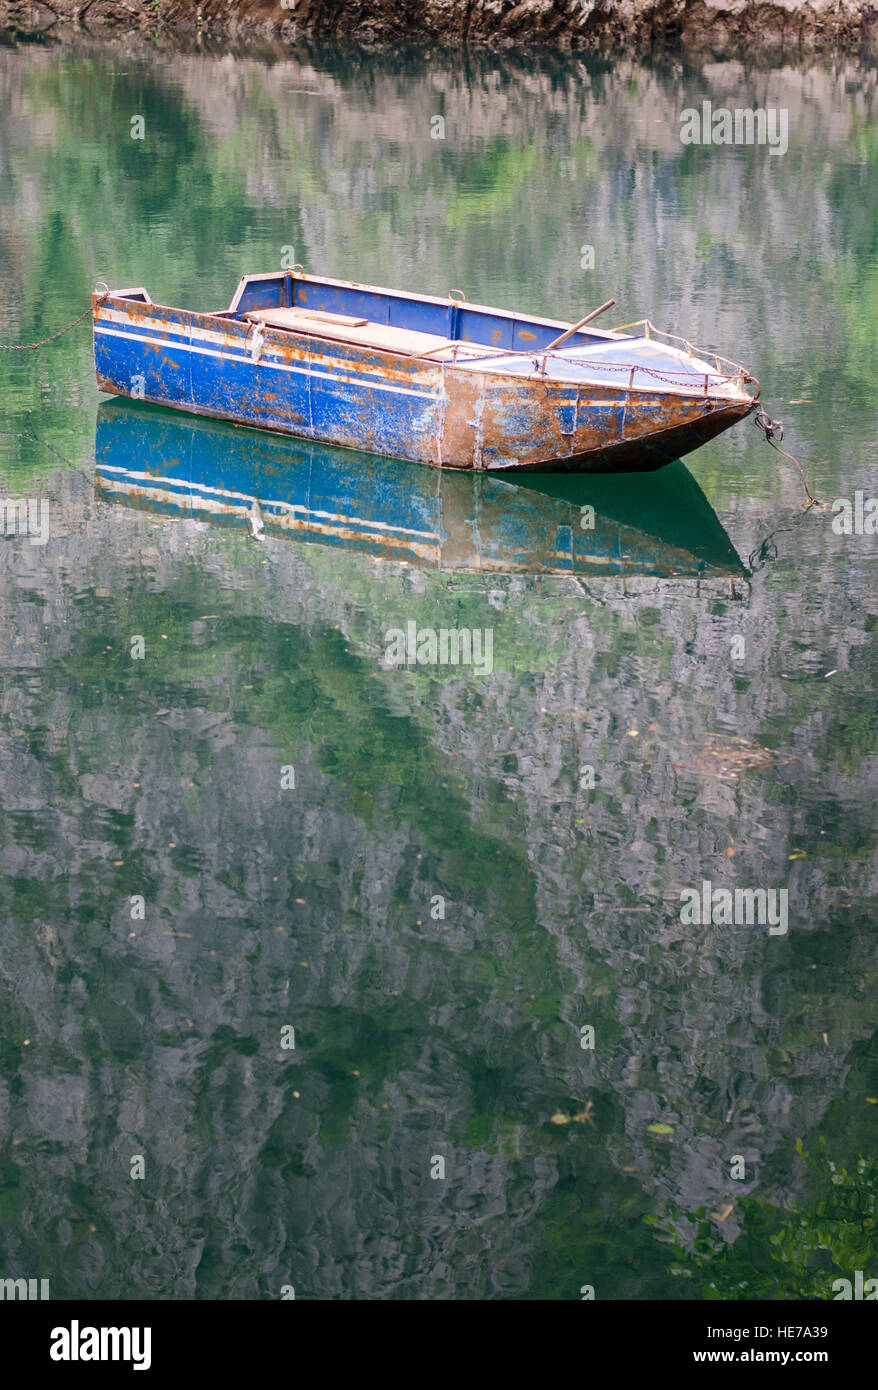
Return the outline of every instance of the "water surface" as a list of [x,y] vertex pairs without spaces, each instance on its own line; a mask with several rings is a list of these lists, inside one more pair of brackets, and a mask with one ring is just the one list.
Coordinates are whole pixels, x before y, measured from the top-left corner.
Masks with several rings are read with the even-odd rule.
[[[860,1248],[764,1265],[747,1214],[806,1203],[814,1189],[796,1152],[827,1136],[839,1166],[875,1150],[878,1137],[876,1006],[876,536],[836,534],[829,505],[805,511],[800,479],[747,422],[653,479],[473,481],[105,401],[95,392],[88,323],[38,353],[0,353],[1,495],[49,503],[49,542],[11,533],[0,546],[0,1275],[50,1278],[53,1297],[280,1298],[473,1298],[702,1297],[723,1261],[704,1253],[675,1275],[667,1231],[703,1206],[718,1238],[738,1245],[734,1288],[796,1294],[869,1256]],[[296,259],[312,271],[574,319],[613,294],[615,324],[644,317],[748,364],[820,501],[877,493],[878,135],[874,74],[851,63],[779,68],[339,49],[172,50],[146,43],[0,49],[0,255],[4,343],[43,339],[87,306],[92,281],[145,286],[159,303],[225,308],[240,277]],[[789,151],[681,145],[679,112],[702,101],[789,110]],[[789,931],[682,923],[680,892],[702,884],[789,890]],[[386,631],[408,625],[493,632],[493,669],[387,665]],[[271,503],[294,492],[325,529],[289,529]],[[204,505],[206,490],[247,499],[229,510]],[[253,496],[266,520],[261,540],[247,522]],[[577,525],[585,504],[597,508],[594,534]],[[133,495],[123,484],[152,469],[153,482]]]

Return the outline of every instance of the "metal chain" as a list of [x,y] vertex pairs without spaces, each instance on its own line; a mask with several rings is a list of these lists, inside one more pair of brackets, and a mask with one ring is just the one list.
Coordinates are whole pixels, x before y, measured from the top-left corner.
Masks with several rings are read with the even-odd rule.
[[[0,344],[0,350],[33,350],[45,345],[59,338],[68,332],[80,322],[92,313],[92,308],[90,304],[87,309],[69,324],[54,335],[34,343],[22,345],[12,345]],[[108,290],[101,294],[99,302],[103,302],[109,292]]]
[[[669,369],[663,372],[640,363],[603,361],[591,358],[567,358],[559,358],[566,363],[581,366],[586,369],[597,367],[605,371],[630,372],[633,367],[636,372],[679,388],[685,385],[694,378],[700,380],[704,374],[693,374],[691,369],[676,371]],[[734,375],[711,372],[710,376],[715,383],[726,384],[734,381]],[[556,354],[545,354],[550,357],[561,356]]]

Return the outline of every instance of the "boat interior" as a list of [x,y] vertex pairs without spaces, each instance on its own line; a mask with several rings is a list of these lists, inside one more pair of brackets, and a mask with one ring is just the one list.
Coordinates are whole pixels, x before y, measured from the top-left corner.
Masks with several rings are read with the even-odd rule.
[[284,271],[279,273],[243,277],[226,315],[271,328],[435,362],[448,362],[475,371],[531,374],[540,355],[565,334],[564,344],[552,350],[551,376],[576,382],[587,380],[661,392],[709,388],[712,395],[739,397],[741,393],[714,364],[655,339],[587,326],[566,336],[572,324],[469,303],[454,290],[444,299]]
[[[423,357],[439,361],[473,361],[503,355],[544,350],[571,326],[567,323],[533,317],[468,303],[453,290],[445,300],[330,279],[306,277],[288,271],[278,274],[243,277],[229,310],[222,315],[257,323],[286,332],[306,334],[411,357]],[[570,349],[618,341],[620,334],[588,328],[571,335],[566,344]]]
[[[568,334],[571,324],[470,303],[454,289],[443,299],[285,270],[242,277],[229,309],[211,312],[209,318],[231,319],[282,332],[348,344],[428,362],[443,362],[482,372],[533,374],[535,361],[541,371],[540,355],[552,349],[550,376],[575,383],[585,381],[661,393],[692,389],[741,402],[748,399],[718,364],[645,335],[597,329],[591,324]],[[117,291],[115,297],[153,303],[145,289]],[[563,345],[551,346],[563,335]]]

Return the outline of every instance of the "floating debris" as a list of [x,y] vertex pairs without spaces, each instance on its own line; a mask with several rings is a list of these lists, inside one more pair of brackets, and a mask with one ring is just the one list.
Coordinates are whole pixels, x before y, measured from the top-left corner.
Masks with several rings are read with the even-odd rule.
[[719,1212],[711,1212],[710,1217],[719,1222],[724,1222],[734,1209],[733,1204],[725,1203]]
[[794,755],[788,754],[762,746],[747,738],[716,734],[709,734],[697,743],[684,743],[684,747],[696,749],[698,762],[676,762],[672,764],[674,768],[693,772],[701,776],[715,778],[728,782],[735,782],[743,772],[762,771],[794,761]]

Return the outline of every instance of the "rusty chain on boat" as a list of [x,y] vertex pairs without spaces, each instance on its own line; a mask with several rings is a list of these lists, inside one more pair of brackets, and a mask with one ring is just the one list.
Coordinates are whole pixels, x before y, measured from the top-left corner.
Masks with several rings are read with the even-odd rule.
[[[86,310],[65,327],[58,332],[45,339],[33,343],[21,345],[12,345],[0,344],[0,350],[34,350],[60,338],[93,312],[91,303]],[[102,302],[109,296],[109,290],[106,286],[98,301]]]
[[[617,332],[642,325],[645,329],[645,338],[649,339],[651,333],[681,343],[692,357],[700,356],[713,358],[717,367],[717,379],[722,382],[731,382],[737,377],[740,382],[754,382],[757,389],[753,399],[754,405],[760,401],[761,387],[758,381],[741,365],[712,351],[696,349],[688,340],[655,327],[649,319],[642,319],[613,330]],[[779,453],[791,461],[798,471],[808,502],[808,509],[818,503],[809,489],[804,471],[798,459],[774,442],[784,438],[784,429],[782,421],[772,421],[764,407],[757,410],[754,416],[754,423],[763,433],[767,443]],[[688,373],[674,373],[670,376],[638,363],[636,370],[672,385],[681,384],[672,379],[676,376],[682,377]],[[588,358],[588,365],[601,367],[607,370],[627,371],[630,365],[626,363],[615,364]],[[720,361],[735,369],[733,375],[724,375],[720,370]]]
[[[711,350],[698,350],[686,339],[657,328],[647,318],[610,331],[620,333],[625,329],[643,325],[646,330],[644,336],[648,341],[651,334],[670,339],[683,344],[690,356],[712,358],[716,364],[715,380],[721,384],[734,382],[736,378],[742,383],[755,382],[757,389],[754,401],[758,401],[761,389],[757,380],[742,365]],[[603,360],[591,357],[582,361],[582,365],[598,367],[608,371],[623,372],[633,370],[679,389],[691,375],[691,370],[676,372],[671,368],[663,372],[644,364]],[[494,348],[485,358],[468,358],[465,363],[467,367],[492,357],[514,356],[531,357],[534,361],[536,370],[545,374],[545,364],[548,359],[558,360],[569,364],[572,359],[559,352],[549,350],[539,351]],[[724,373],[720,366],[721,361],[733,369],[730,373]]]
[[[763,433],[767,443],[779,453],[791,461],[798,471],[810,507],[818,504],[810,491],[803,468],[795,456],[780,448],[774,439],[782,440],[785,434],[782,421],[773,421],[762,406],[754,415],[754,423]],[[648,339],[650,331],[683,344],[691,355],[696,356],[696,351],[688,341],[677,336],[655,328],[647,318],[624,326],[628,328],[644,324]],[[705,352],[703,356],[712,356],[719,367],[720,360],[732,366],[739,366],[730,360],[711,352]],[[756,380],[742,367],[737,367],[747,382]],[[754,403],[759,402],[761,391],[758,382]]]

